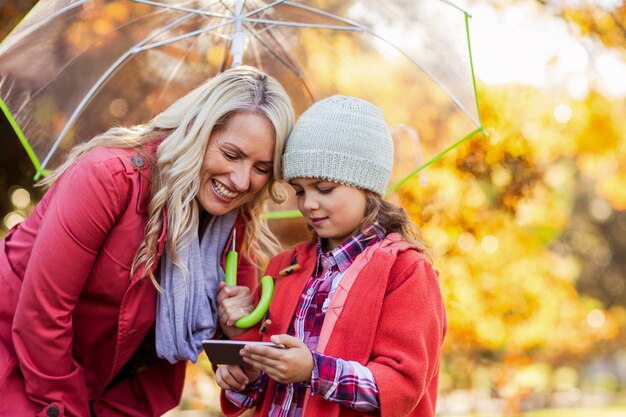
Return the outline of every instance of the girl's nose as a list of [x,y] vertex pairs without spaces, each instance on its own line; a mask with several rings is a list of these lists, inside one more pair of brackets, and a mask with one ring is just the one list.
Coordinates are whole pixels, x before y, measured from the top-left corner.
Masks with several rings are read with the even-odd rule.
[[320,207],[316,199],[309,194],[310,195],[305,195],[303,204],[305,209],[309,211],[311,210],[315,210]]

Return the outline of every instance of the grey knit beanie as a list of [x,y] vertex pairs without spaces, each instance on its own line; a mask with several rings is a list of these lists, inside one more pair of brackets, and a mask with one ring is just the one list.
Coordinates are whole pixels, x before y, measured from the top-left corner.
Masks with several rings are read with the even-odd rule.
[[365,100],[353,97],[335,95],[317,102],[302,114],[289,136],[283,156],[283,178],[288,181],[293,178],[318,178],[354,186],[373,191],[382,195],[391,176],[394,152],[392,137],[379,108]]

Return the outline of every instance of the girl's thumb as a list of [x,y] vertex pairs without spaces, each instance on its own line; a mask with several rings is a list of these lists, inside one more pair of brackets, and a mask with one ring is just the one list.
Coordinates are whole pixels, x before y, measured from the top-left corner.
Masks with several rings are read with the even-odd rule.
[[273,335],[270,339],[273,343],[277,344],[281,344],[288,348],[292,347],[296,347],[300,345],[300,340],[292,336],[285,334],[281,334],[283,335]]

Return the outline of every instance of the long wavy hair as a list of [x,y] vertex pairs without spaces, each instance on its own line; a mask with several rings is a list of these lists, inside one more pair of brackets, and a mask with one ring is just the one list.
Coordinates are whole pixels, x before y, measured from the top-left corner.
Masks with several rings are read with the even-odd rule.
[[384,229],[386,234],[397,233],[401,235],[403,239],[413,246],[427,258],[430,263],[433,263],[433,255],[431,250],[425,241],[422,233],[418,226],[411,220],[409,216],[403,208],[384,200],[380,195],[369,190],[358,189],[365,194],[366,200],[365,216],[358,229],[362,230],[376,222]]
[[195,200],[200,187],[199,174],[209,137],[214,130],[224,127],[233,115],[240,112],[251,112],[264,116],[272,123],[275,133],[275,145],[273,159],[273,172],[265,186],[249,201],[242,206],[240,210],[246,222],[242,253],[261,268],[266,264],[270,256],[280,250],[280,245],[261,215],[268,196],[278,203],[284,202],[285,190],[275,182],[281,178],[282,165],[281,158],[287,137],[294,123],[294,111],[288,95],[276,80],[255,68],[246,66],[240,66],[223,72],[210,79],[181,98],[146,124],[129,127],[115,127],[72,149],[66,161],[39,184],[49,186],[60,177],[65,170],[84,154],[97,147],[136,148],[145,155],[142,146],[160,137],[164,137],[156,152],[156,161],[152,161],[152,173],[149,208],[145,236],[136,253],[131,271],[131,277],[140,265],[158,288],[158,284],[153,272],[157,258],[157,243],[163,227],[165,211],[167,215],[166,246],[176,264],[178,260],[177,253],[190,243],[192,232],[198,231],[200,209]]

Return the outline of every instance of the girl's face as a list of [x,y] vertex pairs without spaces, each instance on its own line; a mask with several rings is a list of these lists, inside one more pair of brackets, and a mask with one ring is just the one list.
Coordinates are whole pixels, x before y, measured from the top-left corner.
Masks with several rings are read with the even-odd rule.
[[256,193],[260,191],[270,178],[273,171],[273,158],[275,143],[275,135],[273,126],[269,120],[263,116],[255,113],[244,112],[233,115],[224,127],[213,132],[209,139],[200,173],[200,189],[196,198],[202,208],[212,215],[221,215],[241,206],[255,197]]
[[319,237],[326,239],[326,251],[334,249],[348,238],[355,234],[365,215],[366,197],[364,193],[357,188],[319,179],[296,178],[289,180],[290,185],[295,189],[299,209],[308,223],[315,231]]

